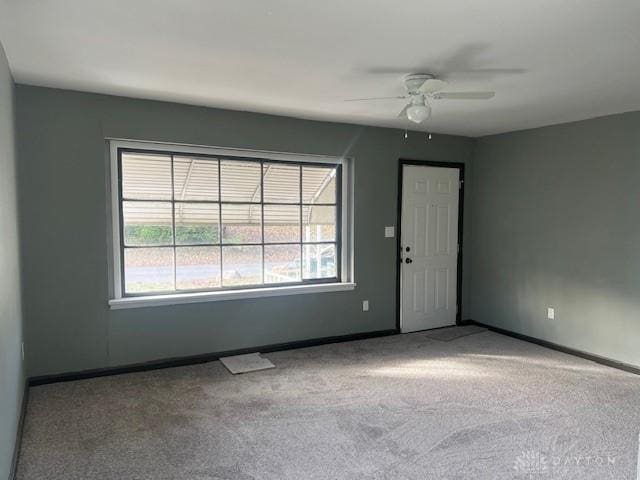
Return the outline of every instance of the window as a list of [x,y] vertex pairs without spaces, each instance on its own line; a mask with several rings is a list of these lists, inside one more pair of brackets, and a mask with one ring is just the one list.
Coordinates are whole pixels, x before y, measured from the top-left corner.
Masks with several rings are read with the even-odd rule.
[[117,223],[114,227],[120,235],[114,235],[116,298],[200,292],[218,292],[231,290],[341,282],[343,277],[342,162],[313,161],[241,155],[219,154],[225,152],[179,151],[144,149],[116,145],[112,148],[117,178]]

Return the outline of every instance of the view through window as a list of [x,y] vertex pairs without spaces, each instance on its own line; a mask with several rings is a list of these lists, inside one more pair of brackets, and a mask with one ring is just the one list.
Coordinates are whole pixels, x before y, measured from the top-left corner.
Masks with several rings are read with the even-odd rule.
[[124,295],[154,294],[338,281],[340,274],[340,165],[255,159],[243,159],[119,149],[119,182],[120,226],[123,290]]

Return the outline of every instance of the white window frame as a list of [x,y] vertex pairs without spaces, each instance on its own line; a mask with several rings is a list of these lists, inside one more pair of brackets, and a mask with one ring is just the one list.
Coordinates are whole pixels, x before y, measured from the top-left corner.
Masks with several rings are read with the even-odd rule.
[[[353,209],[354,159],[349,157],[342,157],[229,148],[118,139],[106,139],[110,181],[108,185],[109,207],[109,235],[111,291],[108,303],[111,309],[135,308],[240,299],[353,290],[356,286],[354,274]],[[124,296],[122,289],[122,263],[120,243],[120,210],[118,172],[118,149],[141,149],[220,156],[241,157],[298,162],[334,164],[342,165],[341,206],[341,277],[339,282],[280,286],[275,285],[256,288],[163,294],[128,297]]]

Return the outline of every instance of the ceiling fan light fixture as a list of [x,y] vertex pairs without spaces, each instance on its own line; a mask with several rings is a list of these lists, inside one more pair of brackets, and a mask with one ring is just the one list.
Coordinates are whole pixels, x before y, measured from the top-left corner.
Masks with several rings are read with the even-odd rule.
[[407,118],[411,121],[418,124],[426,120],[430,115],[430,109],[427,105],[423,104],[416,104],[412,105],[406,110]]

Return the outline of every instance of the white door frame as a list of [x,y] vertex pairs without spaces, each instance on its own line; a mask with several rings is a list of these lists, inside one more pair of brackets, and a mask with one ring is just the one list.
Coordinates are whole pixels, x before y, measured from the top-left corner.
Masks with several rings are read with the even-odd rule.
[[396,268],[396,331],[402,334],[401,315],[402,294],[401,287],[401,277],[402,273],[401,264],[403,262],[402,249],[402,233],[401,229],[402,223],[403,179],[403,172],[404,166],[415,166],[457,168],[459,172],[460,185],[459,192],[458,219],[458,243],[456,293],[457,310],[456,313],[456,324],[461,324],[462,316],[462,272],[463,250],[463,229],[465,164],[461,162],[447,162],[414,160],[399,158],[398,175],[398,190],[396,231],[397,229]]

